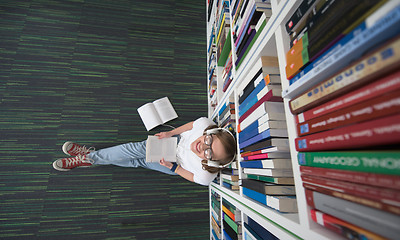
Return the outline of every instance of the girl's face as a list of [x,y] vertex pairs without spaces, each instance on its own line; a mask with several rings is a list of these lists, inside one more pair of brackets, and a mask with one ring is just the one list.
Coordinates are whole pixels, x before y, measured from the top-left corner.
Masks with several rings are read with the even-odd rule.
[[[220,140],[216,135],[212,135],[212,141],[211,145],[212,155],[212,160],[217,160],[224,159],[228,157],[227,153],[226,153],[223,145]],[[201,159],[208,160],[205,155],[205,150],[210,147],[209,145],[205,144],[205,140],[206,136],[205,134],[194,141],[190,146],[191,151],[201,158]]]

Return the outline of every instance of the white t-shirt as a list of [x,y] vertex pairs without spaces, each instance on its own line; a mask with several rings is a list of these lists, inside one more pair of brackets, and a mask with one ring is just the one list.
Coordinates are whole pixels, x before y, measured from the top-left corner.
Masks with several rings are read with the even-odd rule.
[[207,171],[202,169],[201,161],[203,160],[190,150],[190,146],[192,142],[193,142],[201,136],[202,136],[204,131],[208,126],[215,125],[213,121],[207,118],[203,117],[198,119],[193,122],[193,127],[191,130],[184,132],[180,134],[181,138],[178,144],[177,151],[177,163],[183,168],[188,171],[192,172],[194,175],[194,182],[203,185],[209,185],[214,179],[217,175],[217,173],[211,173]]

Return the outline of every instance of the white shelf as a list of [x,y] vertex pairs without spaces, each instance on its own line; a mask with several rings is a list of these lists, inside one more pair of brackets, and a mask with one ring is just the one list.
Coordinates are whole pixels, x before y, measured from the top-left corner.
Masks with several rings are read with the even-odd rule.
[[[297,152],[294,145],[294,138],[296,138],[296,129],[294,117],[289,111],[288,100],[284,98],[287,125],[289,136],[290,148],[294,178],[295,182],[298,213],[292,214],[281,213],[275,210],[243,196],[242,189],[237,193],[222,186],[222,183],[218,184],[212,183],[210,186],[210,195],[212,190],[234,205],[245,215],[250,217],[280,239],[343,239],[339,235],[321,226],[313,221],[309,215],[309,208],[307,205],[304,190],[300,176],[299,167],[297,160]],[[222,105],[226,103],[229,99],[234,99],[236,104],[238,101],[238,94],[242,89],[252,78],[247,76],[253,65],[263,56],[274,56],[278,57],[281,76],[282,89],[286,89],[289,85],[289,81],[286,78],[286,53],[289,49],[289,40],[284,25],[299,6],[302,1],[290,0],[271,0],[271,4],[273,8],[272,15],[238,69],[233,72],[234,79],[225,93],[224,93],[219,88],[217,96],[218,104],[215,109],[209,108],[209,113],[208,117],[212,119],[218,117],[218,113]],[[236,111],[236,119],[238,119],[238,107],[235,103]],[[239,165],[239,174],[242,178],[242,172]],[[208,29],[212,24],[207,24]],[[210,239],[212,234],[210,229]],[[219,75],[221,70],[216,73]],[[234,64],[233,68],[236,69]]]

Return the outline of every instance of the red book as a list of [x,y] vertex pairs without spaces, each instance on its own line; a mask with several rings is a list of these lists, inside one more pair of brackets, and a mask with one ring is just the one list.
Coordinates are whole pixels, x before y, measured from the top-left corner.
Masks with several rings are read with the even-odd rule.
[[[310,186],[306,188],[321,188],[325,190],[329,190],[339,192],[345,194],[349,194],[369,199],[372,199],[381,203],[385,203],[389,205],[395,206],[400,206],[400,192],[396,190],[387,188],[377,187],[362,184],[354,183],[338,180],[331,179],[312,176],[302,175],[303,184]],[[400,214],[400,208],[397,207],[396,214]]]
[[300,137],[295,139],[296,150],[305,152],[312,151],[346,149],[352,149],[372,146],[394,144],[400,142],[400,113],[392,116],[377,119],[361,123],[353,124],[348,126],[313,134],[304,137]]
[[379,96],[345,108],[343,108],[337,111],[318,117],[297,125],[298,136],[302,136],[331,129],[344,126],[355,123],[365,121],[382,117],[400,112],[400,90],[398,90],[393,92]]
[[307,183],[303,183],[304,188],[308,189],[309,190],[315,191],[331,196],[339,198],[366,206],[374,208],[394,214],[399,215],[400,215],[400,208],[392,205],[390,205],[376,199],[369,199],[362,196],[355,195],[334,190],[316,185],[309,184]]
[[363,172],[357,172],[353,171],[324,168],[312,167],[304,166],[300,166],[300,171],[302,175],[307,175],[312,176],[323,177],[327,178],[334,179],[356,183],[366,184],[379,187],[391,188],[392,189],[400,190],[400,176],[393,175],[379,174]]
[[386,93],[390,91],[394,91],[400,89],[400,70],[394,73],[383,78],[351,92],[334,99],[328,102],[315,107],[302,113],[298,114],[295,118],[298,124],[320,116],[327,114],[363,101],[365,101],[371,98],[379,96]]
[[239,123],[240,123],[252,113],[258,107],[263,103],[267,101],[276,102],[282,102],[283,100],[281,96],[273,96],[272,89],[266,94],[258,101],[248,110],[239,118]]
[[[311,209],[310,212],[311,218],[317,223],[345,237],[350,237],[354,237],[351,239],[366,239],[383,240],[387,239],[376,234],[364,229],[337,218],[330,215],[314,209]],[[350,236],[349,236],[349,232],[351,232]],[[355,237],[355,233],[357,234]]]
[[280,152],[273,152],[271,153],[264,153],[253,155],[243,157],[243,160],[257,160],[261,159],[276,158],[290,158],[290,154],[285,152],[284,153]]

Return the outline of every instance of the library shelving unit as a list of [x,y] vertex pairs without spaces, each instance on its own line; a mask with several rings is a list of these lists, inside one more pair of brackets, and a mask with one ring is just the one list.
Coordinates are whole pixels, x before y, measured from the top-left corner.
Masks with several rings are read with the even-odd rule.
[[[239,119],[237,103],[239,93],[251,80],[248,74],[254,64],[263,56],[277,57],[279,65],[282,89],[289,89],[289,82],[286,77],[286,54],[290,48],[290,40],[284,25],[298,8],[302,1],[290,0],[270,0],[272,13],[269,19],[264,20],[264,24],[257,33],[257,37],[250,46],[247,53],[238,66],[236,66],[237,57],[234,53],[234,42],[231,32],[233,31],[229,12],[233,10],[230,5],[231,1],[206,0],[207,47],[209,104],[208,117],[218,122],[219,116],[219,111],[223,105],[233,101],[236,107],[236,119]],[[241,186],[238,191],[233,191],[223,186],[221,179],[212,183],[209,188],[210,193],[210,209],[214,203],[217,195],[221,206],[223,201],[227,201],[240,211],[242,219],[249,217],[280,239],[341,239],[341,236],[323,227],[312,220],[310,214],[310,208],[307,204],[304,188],[302,184],[294,139],[297,137],[295,120],[289,109],[289,98],[284,98],[285,111],[292,166],[296,192],[296,197],[298,213],[282,213],[245,197]],[[221,31],[228,31],[226,43],[230,45],[224,47],[226,51],[231,52],[229,56],[232,58],[231,79],[230,84],[226,88],[226,65],[218,63],[218,47],[222,48],[218,30],[221,29],[220,24],[225,24]],[[210,240],[214,239],[212,221],[214,214],[220,214],[217,219],[222,220],[223,211],[217,212],[210,210]],[[244,174],[239,164],[237,164],[239,179]],[[228,11],[226,19],[222,19],[221,11]],[[242,233],[238,239],[246,239]],[[242,220],[240,228],[244,228]],[[226,1],[228,6],[223,6]],[[212,94],[210,89],[214,89]],[[214,201],[211,200],[214,195]]]

